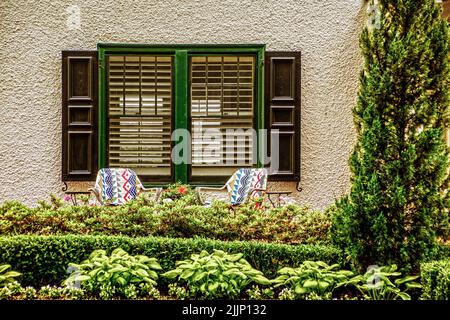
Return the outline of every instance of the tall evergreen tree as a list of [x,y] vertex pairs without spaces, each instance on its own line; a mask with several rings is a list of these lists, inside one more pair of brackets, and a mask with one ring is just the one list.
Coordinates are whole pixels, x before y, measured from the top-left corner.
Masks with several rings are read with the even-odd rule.
[[352,259],[356,267],[362,269],[374,264],[382,265],[396,263],[406,271],[417,270],[419,261],[431,254],[438,233],[448,227],[449,199],[449,152],[444,139],[444,126],[449,124],[449,88],[450,84],[449,53],[449,35],[447,22],[441,18],[441,7],[432,0],[378,0],[379,23],[363,30],[360,41],[364,59],[364,65],[360,80],[360,88],[357,104],[353,111],[358,138],[349,162],[352,174],[352,185],[350,194],[337,202],[337,211],[334,216],[332,229],[334,242],[343,248]]

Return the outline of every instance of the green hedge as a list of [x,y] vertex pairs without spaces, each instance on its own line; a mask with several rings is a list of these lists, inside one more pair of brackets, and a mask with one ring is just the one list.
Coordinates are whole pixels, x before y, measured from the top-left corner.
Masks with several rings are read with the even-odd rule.
[[438,244],[440,245],[436,246],[435,250],[431,256],[430,258],[432,258],[429,260],[435,260],[450,259],[450,245],[448,244]]
[[450,300],[450,260],[441,260],[421,264],[421,279],[423,288],[423,293],[422,298],[432,300]]
[[66,270],[70,262],[78,263],[87,258],[94,249],[104,249],[109,252],[118,246],[131,254],[144,254],[148,256],[157,258],[165,271],[174,268],[176,261],[188,258],[190,254],[204,250],[220,249],[232,253],[243,253],[245,258],[257,269],[263,272],[266,276],[273,277],[278,269],[282,266],[296,267],[306,260],[321,260],[328,263],[341,262],[342,255],[339,250],[331,246],[311,245],[293,245],[253,242],[242,242],[238,241],[228,242],[201,238],[187,239],[180,239],[157,237],[134,238],[119,236],[82,236],[78,235],[56,236],[22,236],[0,237],[0,264],[5,263],[11,264],[14,270],[24,273],[20,280],[23,285],[30,285],[37,286],[51,284],[58,284],[67,277]]
[[330,213],[293,205],[276,208],[256,207],[256,203],[250,202],[231,210],[225,202],[215,202],[209,207],[198,205],[192,193],[172,201],[157,204],[149,200],[143,195],[136,200],[121,206],[95,206],[83,205],[75,206],[64,204],[53,196],[51,204],[40,201],[39,207],[31,208],[16,201],[8,201],[0,205],[0,236],[27,235],[100,235],[140,237],[155,236],[178,238],[190,238],[196,236],[225,241],[246,241],[257,240],[266,242],[314,244],[329,244],[328,232],[331,225]]

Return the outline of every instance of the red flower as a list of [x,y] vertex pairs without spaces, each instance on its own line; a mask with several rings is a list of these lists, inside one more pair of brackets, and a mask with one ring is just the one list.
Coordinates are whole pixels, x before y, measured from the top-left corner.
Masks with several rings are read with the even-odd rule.
[[178,193],[183,194],[185,194],[187,190],[186,189],[185,187],[181,186],[178,188]]

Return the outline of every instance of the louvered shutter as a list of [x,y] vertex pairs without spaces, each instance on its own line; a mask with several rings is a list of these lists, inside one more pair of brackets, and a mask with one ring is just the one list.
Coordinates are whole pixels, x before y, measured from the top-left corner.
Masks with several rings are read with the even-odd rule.
[[212,55],[210,56],[194,56],[190,58],[190,98],[192,149],[192,158],[191,173],[193,181],[207,177],[229,176],[239,167],[251,167],[253,163],[253,137],[252,130],[254,126],[255,92],[255,56],[230,56]]
[[[269,131],[269,148],[272,161],[269,179],[274,180],[295,181],[299,181],[300,177],[300,119],[301,57],[300,52],[275,52],[267,51],[265,61],[265,115],[266,127]],[[273,158],[278,158],[278,162],[273,162]]]
[[63,107],[62,112],[62,181],[90,180],[95,180],[97,169],[97,67],[97,51],[62,51],[62,103]]
[[134,170],[146,180],[154,181],[159,180],[167,182],[172,180],[171,153],[172,106],[172,92],[173,58],[169,56],[129,55],[110,55],[107,60],[107,77],[108,85],[107,100],[107,127],[108,137],[107,142],[108,146],[107,159],[110,167],[126,167]]

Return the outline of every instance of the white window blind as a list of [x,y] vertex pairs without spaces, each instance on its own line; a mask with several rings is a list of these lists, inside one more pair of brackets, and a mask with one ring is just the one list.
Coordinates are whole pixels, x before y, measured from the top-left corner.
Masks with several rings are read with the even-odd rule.
[[135,170],[138,174],[160,176],[171,176],[171,139],[172,117],[172,78],[173,62],[171,56],[147,56],[123,55],[121,56],[109,56],[107,73],[108,87],[108,154],[110,167],[126,167]]
[[195,56],[190,58],[190,94],[192,141],[192,176],[199,176],[217,176],[229,175],[238,167],[253,166],[253,125],[255,100],[254,95],[255,85],[255,56],[210,56]]

